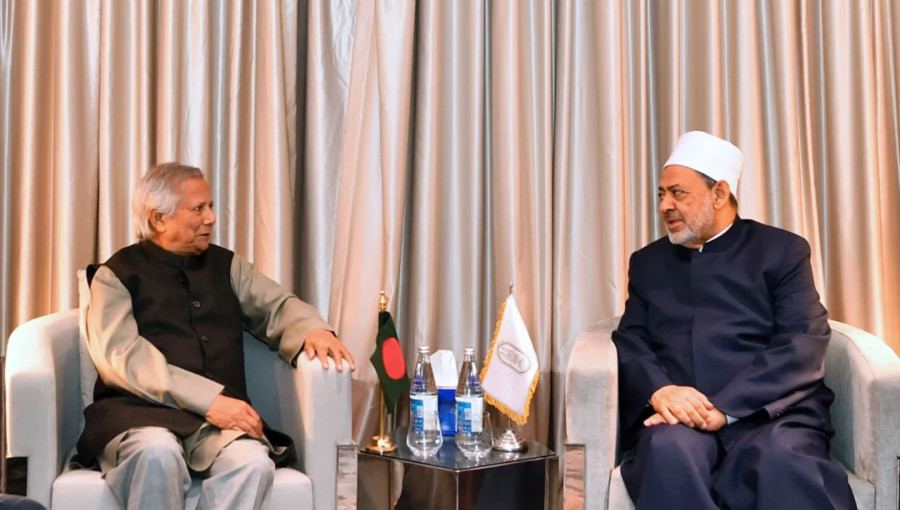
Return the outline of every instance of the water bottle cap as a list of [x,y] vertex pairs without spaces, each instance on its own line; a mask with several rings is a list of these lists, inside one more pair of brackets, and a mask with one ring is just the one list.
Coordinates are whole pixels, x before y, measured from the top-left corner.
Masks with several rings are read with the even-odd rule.
[[430,351],[430,347],[426,345],[420,345],[418,348],[418,352],[421,353],[428,354]]
[[464,348],[464,355],[474,355],[475,349],[472,347],[468,347]]

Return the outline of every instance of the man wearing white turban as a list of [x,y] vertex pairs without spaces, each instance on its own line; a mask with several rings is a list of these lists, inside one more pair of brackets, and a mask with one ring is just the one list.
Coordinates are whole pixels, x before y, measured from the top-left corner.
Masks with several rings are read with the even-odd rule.
[[696,130],[683,135],[663,169],[658,187],[659,209],[669,235],[635,252],[630,259],[628,297],[624,314],[613,338],[619,357],[620,427],[628,460],[621,467],[627,489],[638,509],[674,508],[695,509],[786,509],[857,508],[843,468],[829,459],[829,440],[833,434],[828,411],[834,395],[824,384],[824,355],[831,332],[811,274],[809,244],[798,235],[737,216],[736,194],[742,166],[742,152],[729,142]]

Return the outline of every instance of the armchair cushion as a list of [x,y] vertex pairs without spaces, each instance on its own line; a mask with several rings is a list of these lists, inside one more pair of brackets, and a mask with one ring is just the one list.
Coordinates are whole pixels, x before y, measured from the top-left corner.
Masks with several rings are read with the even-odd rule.
[[[633,510],[635,507],[629,496],[621,474],[621,466],[617,466],[613,471],[610,478],[609,487],[609,508],[620,510]],[[873,485],[860,478],[852,473],[848,473],[848,480],[858,508],[862,509],[869,508],[875,508],[875,491]]]
[[[90,508],[119,508],[118,502],[99,471],[87,469],[71,469],[62,473],[53,484],[51,500],[54,508],[62,507],[75,509]],[[272,488],[263,507],[267,509],[298,508],[312,508],[312,484],[308,476],[294,469],[281,468],[276,470]],[[196,508],[198,502],[200,483],[194,483],[186,495],[185,508],[189,510]]]

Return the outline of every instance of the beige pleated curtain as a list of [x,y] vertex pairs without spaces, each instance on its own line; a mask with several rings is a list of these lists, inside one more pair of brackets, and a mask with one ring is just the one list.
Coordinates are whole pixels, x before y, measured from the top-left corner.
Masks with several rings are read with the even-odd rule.
[[900,113],[900,9],[889,0],[475,1],[50,1],[10,0],[0,3],[0,330],[4,335],[29,318],[76,305],[75,270],[133,241],[129,226],[131,187],[151,163],[177,159],[204,168],[212,185],[218,214],[215,237],[320,308],[358,359],[354,391],[354,434],[365,443],[376,423],[375,373],[366,361],[373,349],[378,291],[387,291],[409,364],[419,343],[460,353],[469,345],[485,356],[497,313],[512,281],[543,372],[526,434],[556,444],[562,435],[562,383],[568,351],[578,334],[595,321],[623,311],[628,254],[663,234],[656,213],[655,187],[659,168],[681,132],[701,128],[734,141],[746,154],[739,199],[741,215],[795,231],[810,240],[817,283],[832,317],[876,333],[900,351]]

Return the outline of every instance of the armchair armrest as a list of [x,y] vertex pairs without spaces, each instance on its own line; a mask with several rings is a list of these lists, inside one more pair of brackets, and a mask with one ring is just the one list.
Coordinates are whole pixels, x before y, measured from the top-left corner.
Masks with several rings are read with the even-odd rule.
[[853,473],[873,484],[876,491],[876,508],[896,509],[898,504],[898,461],[900,457],[900,433],[897,428],[900,418],[900,359],[882,340],[864,331],[836,321],[830,321],[832,333],[826,354],[825,382],[835,392],[835,400],[831,409],[832,423],[836,433],[831,445],[832,454]]
[[[336,370],[333,360],[329,358],[329,370],[324,370],[317,358],[311,361],[301,355],[298,361],[293,380],[297,393],[298,400],[295,404],[299,410],[302,429],[292,435],[297,444],[298,465],[313,481],[314,504],[317,509],[336,508],[336,495],[338,447],[352,444],[351,378],[349,367],[345,364],[342,373]],[[355,460],[355,446],[353,456]]]
[[74,445],[80,431],[81,401],[80,397],[77,310],[70,310],[34,319],[18,327],[10,337],[7,350],[5,383],[8,450],[6,456],[27,458],[27,496],[49,507],[53,481],[61,471],[67,455]]
[[[618,422],[618,366],[616,349],[611,339],[611,332],[618,326],[619,318],[614,317],[597,323],[578,337],[571,353],[566,371],[566,443],[584,445],[584,500],[589,508],[605,508],[607,504],[610,474],[615,466],[616,459]],[[570,472],[568,465],[565,472]]]
[[[341,446],[352,444],[351,379],[349,368],[345,366],[342,372],[337,371],[333,361],[329,357],[330,369],[324,370],[317,358],[311,361],[301,353],[297,360],[297,369],[293,368],[251,335],[245,334],[245,362],[248,392],[254,407],[271,426],[291,436],[297,449],[298,460],[296,466],[312,480],[314,507],[318,509],[336,509],[336,491],[338,454]],[[354,447],[352,453],[353,461],[356,453]],[[355,485],[352,492],[355,497]]]

